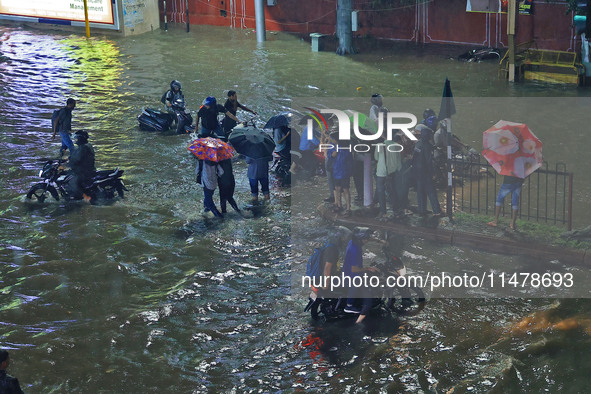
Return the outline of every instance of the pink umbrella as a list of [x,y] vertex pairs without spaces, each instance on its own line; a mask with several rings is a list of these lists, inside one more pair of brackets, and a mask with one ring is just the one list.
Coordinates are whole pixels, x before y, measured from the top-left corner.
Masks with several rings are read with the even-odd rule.
[[522,178],[526,177],[542,166],[543,161],[542,152],[542,143],[529,128],[528,126],[524,124],[505,121],[501,120],[492,127],[483,133],[483,155],[486,159],[500,175],[507,175]]
[[207,160],[215,162],[219,162],[227,159],[231,159],[236,153],[235,149],[230,145],[216,138],[207,137],[205,138],[200,138],[193,141],[187,148],[201,160]]

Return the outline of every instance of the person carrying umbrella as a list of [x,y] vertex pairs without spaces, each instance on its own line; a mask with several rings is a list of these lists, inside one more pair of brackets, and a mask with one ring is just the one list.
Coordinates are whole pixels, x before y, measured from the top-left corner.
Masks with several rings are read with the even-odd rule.
[[510,229],[516,231],[516,222],[519,206],[520,194],[524,179],[540,167],[543,163],[542,152],[542,143],[525,124],[510,122],[501,120],[483,133],[483,155],[486,159],[500,175],[504,175],[503,182],[498,193],[495,205],[495,218],[487,224],[493,227],[497,226],[503,201],[507,194],[512,193],[512,211]]
[[246,156],[246,162],[248,165],[248,170],[247,174],[251,190],[252,200],[257,202],[258,198],[258,186],[260,182],[262,192],[265,200],[270,200],[268,169],[269,171],[269,163],[272,159],[272,157],[253,158]]
[[194,141],[188,146],[188,150],[192,152],[199,160],[196,168],[197,182],[203,186],[204,196],[204,213],[212,212],[215,217],[223,217],[215,205],[213,199],[213,195],[218,185],[218,177],[222,176],[224,171],[218,163],[232,158],[236,152],[233,147],[218,139],[209,137],[207,138],[199,138]]
[[505,197],[510,193],[512,193],[512,203],[511,201],[512,211],[510,229],[516,230],[516,222],[519,205],[520,194],[524,179],[507,175],[505,175],[496,200],[495,207],[495,216],[493,221],[486,223],[490,226],[495,227],[498,225],[498,220]]

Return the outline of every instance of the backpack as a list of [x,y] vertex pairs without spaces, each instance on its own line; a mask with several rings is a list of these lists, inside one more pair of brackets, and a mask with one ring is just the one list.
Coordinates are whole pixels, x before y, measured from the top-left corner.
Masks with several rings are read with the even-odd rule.
[[55,109],[52,114],[51,118],[51,122],[52,130],[55,129],[57,119],[59,115],[59,113],[61,109]]
[[324,267],[323,268],[323,263],[321,259],[322,252],[328,247],[333,245],[329,241],[321,248],[315,248],[313,253],[310,258],[307,264],[306,272],[306,276],[312,278],[318,278],[322,276]]

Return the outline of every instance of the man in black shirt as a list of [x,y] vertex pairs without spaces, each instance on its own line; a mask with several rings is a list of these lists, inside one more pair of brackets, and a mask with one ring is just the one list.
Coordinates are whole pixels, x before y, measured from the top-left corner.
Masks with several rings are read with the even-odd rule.
[[[239,108],[245,111],[253,113],[255,116],[258,113],[241,104],[237,100],[237,95],[235,91],[231,90],[228,93],[228,98],[224,105],[225,109],[233,115],[235,116],[238,108]],[[226,115],[222,122],[222,126],[224,134],[226,138],[231,131],[237,124],[233,119]]]
[[228,117],[236,122],[240,121],[223,106],[217,103],[215,97],[209,96],[204,101],[202,107],[198,110],[196,125],[199,126],[199,121],[201,118],[201,128],[200,137],[224,137],[222,128],[217,119],[218,113],[223,113]]
[[10,359],[8,351],[4,350],[0,350],[0,394],[23,394],[18,379],[9,375],[7,375],[6,370],[10,363]]
[[77,147],[70,156],[69,162],[74,178],[69,183],[73,193],[74,198],[79,198],[82,193],[83,193],[84,187],[93,177],[96,171],[95,164],[95,154],[92,145],[88,143],[88,132],[81,130],[75,133],[74,135]]

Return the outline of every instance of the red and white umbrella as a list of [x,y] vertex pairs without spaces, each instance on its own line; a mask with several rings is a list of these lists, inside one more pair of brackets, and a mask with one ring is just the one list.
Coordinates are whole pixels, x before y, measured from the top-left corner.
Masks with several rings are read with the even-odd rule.
[[500,175],[507,175],[521,178],[525,178],[536,170],[541,167],[543,162],[542,151],[542,143],[529,128],[526,124],[517,123],[501,120],[492,127],[483,133],[483,155],[486,159]]

